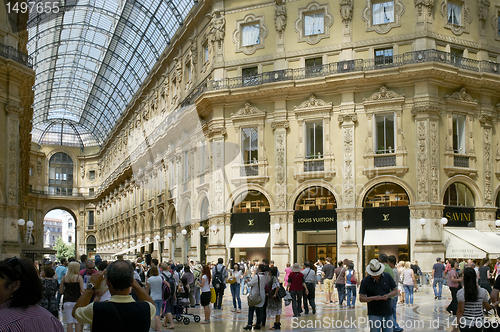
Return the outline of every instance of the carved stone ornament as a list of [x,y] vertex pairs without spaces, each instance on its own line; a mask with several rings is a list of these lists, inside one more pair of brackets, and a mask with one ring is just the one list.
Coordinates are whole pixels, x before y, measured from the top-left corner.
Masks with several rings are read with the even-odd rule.
[[174,60],[175,64],[176,62],[175,69],[176,83],[179,84],[182,82],[182,63],[180,58],[179,57],[175,57]]
[[214,43],[217,42],[220,49],[221,43],[224,39],[225,35],[225,26],[226,20],[225,22],[224,14],[219,11],[214,11],[211,15],[207,15],[210,19],[210,25],[208,34],[207,38],[212,47]]
[[[294,28],[298,35],[298,42],[306,42],[311,45],[317,44],[321,39],[325,38],[329,38],[330,34],[330,29],[332,26],[334,21],[332,16],[329,11],[329,3],[320,4],[315,1],[313,1],[305,7],[298,8],[298,13],[297,18],[294,24]],[[309,35],[305,35],[305,16],[311,13],[314,14],[323,13],[323,19],[324,25],[321,33],[313,34]]]
[[431,16],[433,7],[434,7],[434,0],[415,0],[415,6],[420,17],[422,15],[424,6],[427,10],[428,14],[428,16]]
[[276,3],[275,8],[275,13],[274,17],[275,27],[279,37],[281,37],[286,27],[286,21],[287,15],[286,11],[285,0],[275,0]]
[[415,116],[420,113],[422,113],[440,115],[440,110],[438,105],[435,105],[428,102],[416,102],[411,112],[412,115]]
[[492,116],[485,114],[480,114],[479,117],[479,121],[482,126],[487,127],[492,127],[493,125],[493,120]]
[[479,0],[478,15],[479,20],[481,24],[481,29],[484,30],[485,26],[489,13],[490,1],[488,0]]
[[470,102],[477,103],[477,101],[475,100],[467,93],[465,88],[461,88],[460,91],[455,92],[451,95],[447,95],[446,94],[445,99],[452,99],[460,101]]
[[[500,41],[500,34],[498,30],[498,25],[500,9],[500,4],[496,4],[493,9],[493,13],[494,13],[491,17],[491,26],[493,30],[493,36],[494,34],[496,40]],[[498,66],[493,64],[495,72],[498,68]]]
[[324,101],[320,99],[318,99],[313,95],[311,95],[308,100],[305,101],[298,106],[295,106],[295,109],[303,109],[317,107],[328,106],[332,106],[332,103],[327,103]]
[[340,14],[344,23],[347,28],[349,24],[349,23],[352,19],[353,5],[353,0],[340,0]]
[[342,114],[338,116],[338,120],[341,125],[344,122],[352,121],[353,122],[357,122],[357,114]]
[[265,115],[265,112],[260,110],[256,107],[253,106],[252,107],[250,103],[245,103],[245,106],[239,110],[236,114],[231,114],[231,117],[235,117],[253,115]]
[[289,128],[289,121],[285,120],[281,121],[275,121],[271,123],[271,128],[274,130],[278,128],[282,128],[287,129]]
[[469,9],[466,5],[467,2],[463,0],[456,0],[455,2],[461,6],[461,23],[460,25],[449,23],[447,17],[448,13],[447,0],[443,0],[440,6],[440,14],[444,17],[445,25],[444,27],[451,30],[453,34],[457,35],[461,35],[463,33],[469,33],[469,28],[472,21],[472,16]]
[[373,4],[376,2],[373,0],[366,0],[366,5],[362,12],[362,19],[367,23],[366,31],[374,31],[380,34],[384,34],[388,32],[393,28],[401,26],[401,18],[405,11],[405,6],[403,2],[399,0],[394,0],[394,18],[393,22],[386,23],[382,24],[373,24]]
[[400,95],[399,95],[393,91],[389,90],[384,86],[382,86],[379,92],[373,94],[368,98],[364,98],[364,101],[371,101],[386,100],[391,99],[404,97],[405,95],[404,94]]

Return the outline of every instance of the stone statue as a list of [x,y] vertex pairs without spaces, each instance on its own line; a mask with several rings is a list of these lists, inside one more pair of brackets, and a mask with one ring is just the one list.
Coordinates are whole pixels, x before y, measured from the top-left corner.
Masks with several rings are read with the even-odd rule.
[[276,1],[275,10],[275,24],[276,30],[278,33],[280,37],[284,31],[286,27],[286,19],[287,17],[285,4],[285,0],[274,0]]

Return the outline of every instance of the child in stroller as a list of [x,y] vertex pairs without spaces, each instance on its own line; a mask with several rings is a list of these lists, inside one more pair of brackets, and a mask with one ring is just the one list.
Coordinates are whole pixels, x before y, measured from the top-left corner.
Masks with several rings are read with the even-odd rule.
[[188,314],[189,302],[189,292],[190,290],[187,284],[187,278],[181,278],[182,284],[180,291],[177,294],[177,301],[175,310],[176,314],[175,318],[178,322],[182,322],[186,325],[190,324],[190,320],[188,316],[192,316],[195,322],[200,322],[200,316],[193,314]]

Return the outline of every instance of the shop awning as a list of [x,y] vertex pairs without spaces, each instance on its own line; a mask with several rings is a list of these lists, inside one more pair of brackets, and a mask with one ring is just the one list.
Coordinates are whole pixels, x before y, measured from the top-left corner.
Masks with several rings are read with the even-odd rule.
[[115,256],[122,255],[129,253],[127,252],[134,252],[134,251],[139,249],[145,246],[149,245],[154,242],[150,241],[152,242],[142,243],[130,248],[127,248],[121,251],[111,255]]
[[264,248],[268,246],[267,241],[268,243],[269,233],[235,233],[233,236],[229,246],[229,248]]
[[408,245],[408,229],[378,229],[376,230],[365,230],[364,240],[363,245],[368,246],[393,245]]
[[446,248],[446,258],[469,258],[473,259],[484,258],[488,253],[490,256],[497,257],[500,253],[500,234],[495,232],[482,232],[475,229],[459,228],[445,228],[443,238],[443,242]]
[[25,254],[56,254],[57,252],[57,251],[50,248],[41,247],[37,247],[33,246],[34,247],[26,247],[22,248],[22,253]]

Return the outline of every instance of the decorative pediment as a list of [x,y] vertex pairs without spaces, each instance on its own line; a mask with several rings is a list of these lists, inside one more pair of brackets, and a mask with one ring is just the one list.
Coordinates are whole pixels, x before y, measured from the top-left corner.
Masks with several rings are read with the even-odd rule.
[[313,115],[318,116],[325,116],[329,114],[333,107],[331,102],[326,102],[321,99],[316,98],[316,96],[312,95],[307,100],[303,102],[298,106],[294,107],[296,115],[299,116]]
[[257,107],[253,106],[249,103],[245,103],[245,106],[237,111],[235,114],[231,112],[231,118],[233,122],[250,121],[263,121],[266,115],[266,112],[257,108]]
[[400,95],[399,95],[393,91],[389,90],[384,86],[382,86],[379,91],[373,94],[368,98],[364,98],[364,101],[376,101],[393,99],[398,98],[404,98],[404,94]]
[[87,204],[85,208],[88,209],[94,209],[97,207],[92,203],[88,203],[90,204]]
[[477,101],[472,98],[470,94],[467,93],[465,88],[461,88],[460,91],[455,92],[451,95],[447,95],[446,94],[445,99],[450,100],[450,99],[460,101],[476,103],[477,105]]
[[315,107],[327,106],[331,106],[333,104],[331,103],[327,103],[324,101],[315,97],[314,95],[311,95],[308,100],[305,101],[298,106],[299,107],[295,106],[295,109],[303,109]]

